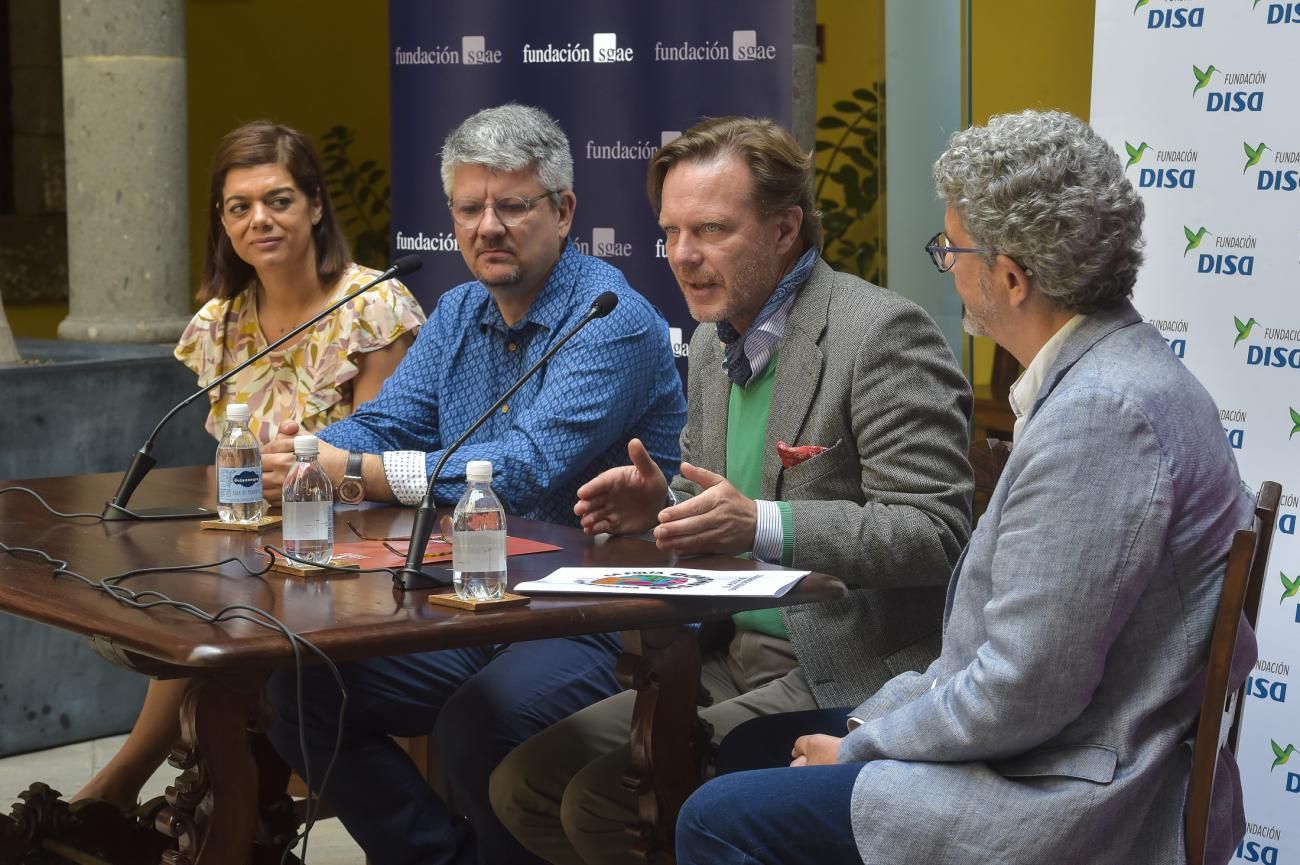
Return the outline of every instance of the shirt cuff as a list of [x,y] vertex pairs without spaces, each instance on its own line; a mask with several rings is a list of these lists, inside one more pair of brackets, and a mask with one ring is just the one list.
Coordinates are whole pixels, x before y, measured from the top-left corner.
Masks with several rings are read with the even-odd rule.
[[422,502],[427,490],[428,485],[426,453],[417,451],[387,451],[382,454],[382,459],[385,476],[391,490],[397,500],[404,505],[413,506],[418,505]]
[[787,548],[792,555],[793,544],[792,528],[788,503],[772,501],[756,500],[756,527],[752,550],[754,558],[768,563],[789,564],[789,556]]

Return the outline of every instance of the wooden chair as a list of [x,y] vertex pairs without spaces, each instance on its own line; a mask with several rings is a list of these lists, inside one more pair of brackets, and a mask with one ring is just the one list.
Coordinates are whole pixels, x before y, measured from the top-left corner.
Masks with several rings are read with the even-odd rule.
[[973,440],[967,453],[974,477],[973,525],[983,513],[1011,452],[1011,447],[1007,442],[994,438]]
[[973,440],[981,441],[987,438],[1011,439],[1015,418],[1009,404],[1009,391],[1022,368],[1013,356],[1001,346],[995,346],[990,384],[975,386],[973,392]]
[[1234,535],[1228,558],[1224,582],[1214,622],[1206,671],[1206,683],[1196,732],[1191,773],[1184,813],[1185,842],[1188,865],[1203,865],[1209,825],[1210,808],[1218,757],[1222,749],[1235,756],[1244,685],[1233,693],[1228,693],[1228,684],[1243,612],[1252,630],[1256,625],[1260,596],[1281,493],[1280,485],[1269,480],[1260,487],[1252,528],[1240,530]]

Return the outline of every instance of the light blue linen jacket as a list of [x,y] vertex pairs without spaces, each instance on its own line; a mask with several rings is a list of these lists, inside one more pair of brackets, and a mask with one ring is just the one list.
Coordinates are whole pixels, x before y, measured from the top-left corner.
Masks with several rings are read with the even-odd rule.
[[[941,656],[923,673],[900,674],[852,714],[865,721],[841,743],[841,761],[868,761],[857,780],[852,802],[855,833],[863,862],[941,865],[1004,863],[1183,864],[1182,814],[1208,645],[1232,534],[1250,521],[1254,498],[1243,488],[1214,401],[1128,302],[1089,316],[1067,340],[1049,372],[989,504],[949,584]],[[1206,862],[1227,862],[1244,825],[1236,766],[1227,764],[1216,782],[1217,833]],[[1243,681],[1256,655],[1253,635],[1244,627],[1234,667],[1234,686]]]

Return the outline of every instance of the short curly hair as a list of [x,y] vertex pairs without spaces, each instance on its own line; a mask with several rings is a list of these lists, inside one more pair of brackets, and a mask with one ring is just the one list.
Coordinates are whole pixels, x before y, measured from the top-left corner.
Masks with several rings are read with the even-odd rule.
[[[938,195],[954,209],[976,244],[1006,255],[1033,273],[1034,287],[1060,308],[1085,314],[1108,308],[1130,297],[1142,259],[1144,204],[1125,174],[1116,151],[1084,121],[1061,111],[1029,111],[992,117],[986,126],[957,131],[933,169]],[[990,265],[995,256],[984,256]]]

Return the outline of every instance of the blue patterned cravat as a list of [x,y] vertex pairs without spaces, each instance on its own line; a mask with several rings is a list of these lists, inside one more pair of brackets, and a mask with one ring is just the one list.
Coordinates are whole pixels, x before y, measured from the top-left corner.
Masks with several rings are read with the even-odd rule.
[[784,316],[781,316],[780,327],[774,330],[765,326],[780,312],[789,313],[788,302],[806,282],[818,258],[819,250],[811,247],[800,258],[792,269],[782,278],[744,334],[739,333],[727,320],[718,322],[716,328],[718,336],[726,346],[723,369],[730,380],[741,387],[745,387],[752,377],[761,373],[772,354],[771,350],[784,331]]

